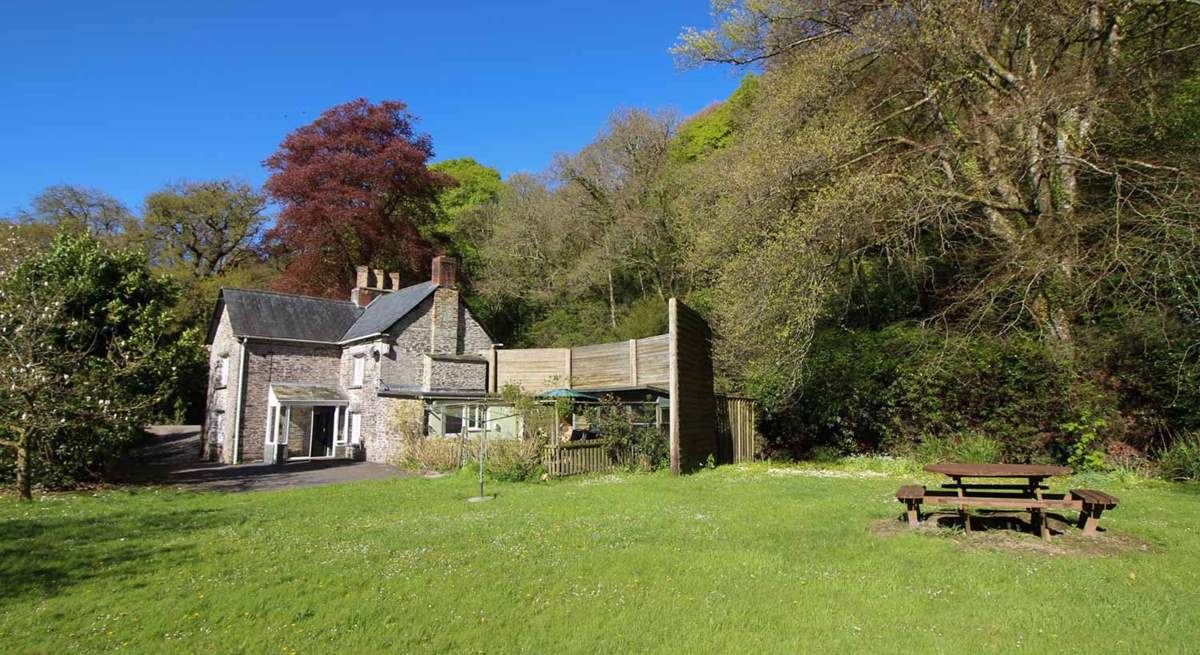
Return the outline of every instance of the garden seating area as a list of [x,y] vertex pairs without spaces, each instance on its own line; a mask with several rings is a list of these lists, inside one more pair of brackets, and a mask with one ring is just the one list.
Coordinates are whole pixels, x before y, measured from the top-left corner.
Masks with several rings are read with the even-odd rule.
[[[1105,492],[1089,489],[1071,489],[1069,493],[1044,493],[1049,487],[1042,483],[1048,478],[1057,475],[1070,475],[1073,471],[1068,467],[1044,465],[942,463],[926,466],[926,472],[945,474],[954,481],[932,491],[921,485],[903,485],[896,493],[897,500],[905,505],[907,521],[911,527],[919,527],[922,505],[937,505],[957,507],[960,520],[966,533],[972,532],[971,508],[983,508],[1012,511],[1025,510],[1030,513],[1030,528],[1048,542],[1051,535],[1047,512],[1052,509],[1073,510],[1080,514],[1076,525],[1086,534],[1095,534],[1102,513],[1117,506],[1119,499]],[[1025,483],[970,482],[979,479],[1014,479],[1025,478]]]

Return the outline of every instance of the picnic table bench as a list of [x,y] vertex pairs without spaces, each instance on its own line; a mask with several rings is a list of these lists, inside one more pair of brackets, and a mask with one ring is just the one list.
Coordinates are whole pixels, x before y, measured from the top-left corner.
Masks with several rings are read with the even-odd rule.
[[[948,475],[954,483],[943,484],[941,489],[928,489],[922,485],[904,485],[896,493],[896,499],[905,505],[909,525],[915,527],[919,525],[922,504],[956,506],[966,531],[971,533],[970,508],[979,507],[1028,510],[1031,515],[1031,524],[1044,540],[1049,540],[1050,534],[1046,513],[1047,509],[1065,509],[1079,512],[1078,526],[1086,534],[1095,534],[1102,512],[1117,506],[1118,498],[1104,492],[1090,489],[1071,489],[1068,494],[1043,493],[1049,488],[1043,484],[1047,478],[1057,475],[1069,475],[1074,471],[1068,467],[1049,465],[943,463],[925,466],[926,471]],[[1026,483],[1008,482],[970,482],[976,478],[999,479],[1024,479]]]

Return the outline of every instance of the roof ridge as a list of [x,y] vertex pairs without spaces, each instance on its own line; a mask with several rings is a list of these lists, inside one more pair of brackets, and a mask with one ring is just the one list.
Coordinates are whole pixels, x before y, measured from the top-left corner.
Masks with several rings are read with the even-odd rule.
[[239,287],[222,287],[220,291],[240,291],[244,292],[268,294],[277,296],[298,298],[310,300],[316,300],[326,302],[349,305],[356,305],[352,301],[344,300],[339,300],[315,296],[276,291],[267,289],[255,289]]

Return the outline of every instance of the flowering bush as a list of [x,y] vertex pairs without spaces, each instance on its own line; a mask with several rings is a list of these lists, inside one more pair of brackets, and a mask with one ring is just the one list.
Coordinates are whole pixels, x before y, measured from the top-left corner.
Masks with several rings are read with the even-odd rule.
[[0,389],[0,478],[16,478],[21,495],[27,498],[33,478],[46,487],[62,487],[101,476],[107,462],[121,454],[122,448],[138,437],[163,400],[178,386],[184,370],[204,353],[195,329],[168,340],[177,288],[167,279],[151,276],[144,254],[107,249],[87,235],[60,235],[44,253],[26,246],[10,228],[0,236]]

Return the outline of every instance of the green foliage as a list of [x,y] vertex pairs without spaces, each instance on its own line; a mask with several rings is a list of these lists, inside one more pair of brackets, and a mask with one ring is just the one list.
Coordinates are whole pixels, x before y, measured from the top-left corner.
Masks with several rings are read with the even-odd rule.
[[186,270],[198,278],[216,275],[254,257],[252,249],[267,218],[264,213],[267,206],[266,196],[246,183],[233,180],[219,180],[204,182],[176,183],[146,197],[143,224],[154,242],[156,259],[164,268]]
[[666,467],[669,456],[667,438],[652,425],[637,425],[631,408],[612,395],[605,395],[599,405],[589,407],[586,413],[589,426],[610,443],[610,452],[613,457],[626,462],[629,467],[651,470]]
[[[99,477],[106,463],[120,455],[125,446],[141,436],[141,429],[155,417],[173,413],[183,402],[179,390],[186,389],[185,376],[196,375],[195,363],[206,360],[199,330],[194,328],[173,334],[171,310],[179,290],[168,278],[151,275],[143,254],[125,250],[110,250],[90,236],[63,234],[55,239],[49,251],[31,256],[0,281],[3,303],[0,314],[3,332],[9,337],[3,351],[4,367],[19,366],[28,373],[5,383],[13,393],[0,397],[1,428],[11,435],[24,431],[30,434],[33,478],[46,487],[62,487]],[[14,453],[6,452],[0,462],[0,476],[13,476]],[[44,325],[38,322],[43,315],[49,319]]]
[[921,462],[930,463],[942,462],[981,463],[991,463],[1004,461],[1003,445],[996,440],[977,433],[967,433],[959,436],[931,436],[920,440],[913,449],[916,459]]
[[1183,480],[1200,480],[1200,434],[1192,433],[1178,437],[1172,445],[1160,455],[1160,466],[1163,476],[1170,479]]
[[[895,324],[880,331],[823,330],[815,339],[807,365],[806,379],[794,396],[775,392],[768,376],[759,377],[756,390],[765,402],[765,436],[779,447],[789,447],[802,453],[818,446],[833,447],[844,453],[887,451],[910,452],[924,443],[924,457],[930,459],[987,451],[982,442],[966,435],[980,435],[1000,445],[999,457],[1011,461],[1027,461],[1050,457],[1065,459],[1066,434],[1060,427],[1076,416],[1075,379],[1040,343],[1027,339],[948,336],[913,324]],[[967,451],[954,451],[965,441]]]
[[1167,137],[1178,142],[1189,143],[1193,145],[1200,145],[1200,73],[1180,82],[1168,103],[1168,109],[1166,113]]
[[542,446],[545,442],[534,439],[489,439],[486,449],[485,474],[498,481],[507,482],[525,482],[538,479],[546,471],[542,465]]
[[728,99],[704,110],[686,121],[681,125],[671,146],[672,159],[680,163],[693,162],[713,152],[727,147],[736,138],[736,132],[753,102],[759,87],[759,77],[753,73],[748,73]]
[[1067,463],[1078,471],[1098,470],[1105,467],[1105,456],[1104,451],[1098,448],[1102,440],[1102,433],[1108,426],[1107,420],[1101,417],[1094,416],[1089,412],[1085,410],[1079,419],[1067,422],[1062,425],[1062,429],[1066,434],[1069,451]]
[[438,211],[433,223],[422,228],[423,236],[447,249],[457,257],[468,278],[479,269],[479,245],[490,227],[482,210],[497,202],[504,185],[498,170],[481,164],[470,157],[443,161],[429,166],[430,170],[449,176],[457,184],[446,188],[438,194],[437,203]]

